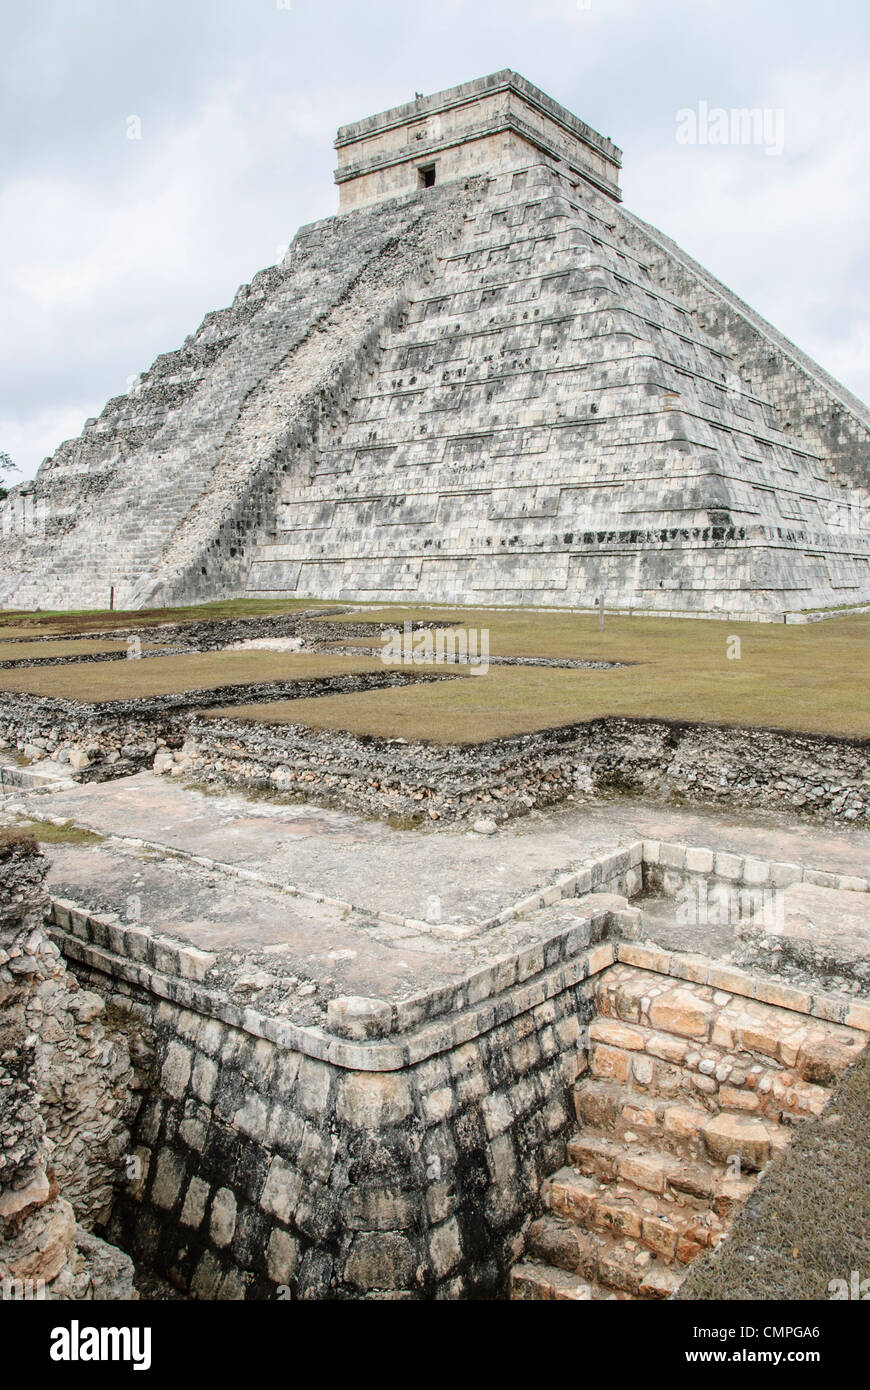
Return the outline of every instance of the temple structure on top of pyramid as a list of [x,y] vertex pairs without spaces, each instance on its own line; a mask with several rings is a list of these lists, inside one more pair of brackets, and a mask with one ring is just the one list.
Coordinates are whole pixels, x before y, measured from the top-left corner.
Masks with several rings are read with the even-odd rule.
[[260,272],[176,350],[162,356],[2,505],[0,603],[15,608],[107,606],[130,608],[242,595],[588,606],[601,594],[610,609],[766,617],[870,602],[870,410],[666,237],[622,208],[619,149],[517,74],[505,70],[342,127],[337,136],[339,214],[300,229],[282,263]]

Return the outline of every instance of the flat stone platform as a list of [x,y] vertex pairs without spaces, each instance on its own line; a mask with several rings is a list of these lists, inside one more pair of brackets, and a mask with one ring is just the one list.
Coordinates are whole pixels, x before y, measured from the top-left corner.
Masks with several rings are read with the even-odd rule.
[[788,818],[668,808],[639,800],[585,802],[575,807],[533,812],[488,836],[457,829],[400,830],[350,813],[307,805],[259,801],[239,793],[205,794],[147,772],[113,782],[66,786],[51,794],[51,812],[104,835],[121,836],[253,871],[274,883],[349,902],[362,910],[459,925],[479,923],[563,873],[578,869],[596,857],[642,839],[675,841],[764,858],[793,861],[833,873],[860,874],[870,872],[870,830],[855,828],[833,830]]
[[[835,831],[797,823],[668,808],[632,800],[595,802],[530,814],[487,835],[451,828],[401,830],[342,811],[259,800],[237,793],[207,794],[145,771],[110,783],[57,784],[54,791],[17,789],[5,800],[5,812],[67,820],[107,838],[91,844],[61,843],[49,847],[51,895],[219,955],[234,971],[260,971],[276,980],[282,997],[270,1003],[300,1024],[316,1024],[328,999],[340,995],[372,996],[389,1002],[444,988],[472,972],[551,938],[584,912],[570,885],[570,876],[640,841],[668,841],[799,864],[836,875],[860,874],[870,868],[870,832],[853,828]],[[673,930],[673,902],[649,906],[645,933],[675,947],[727,958],[737,944],[734,927]],[[817,904],[825,932],[836,931],[837,906],[826,892],[800,883],[788,890],[789,918]],[[868,938],[870,895],[835,893],[855,918],[848,948],[859,955]]]

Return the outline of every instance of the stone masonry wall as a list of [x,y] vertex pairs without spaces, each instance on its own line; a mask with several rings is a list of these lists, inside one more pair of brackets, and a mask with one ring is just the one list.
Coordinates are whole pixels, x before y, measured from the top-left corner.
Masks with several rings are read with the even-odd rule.
[[91,705],[57,697],[20,696],[0,691],[0,752],[12,748],[33,764],[48,758],[70,768],[70,774],[82,780],[105,780],[149,767],[169,749],[178,750],[184,745],[193,712],[216,703],[233,705],[255,701],[309,697],[396,686],[445,677],[436,674],[387,670],[301,680],[262,682],[197,690],[136,700],[106,701]]
[[[519,1246],[531,1198],[547,1168],[562,1160],[570,1088],[583,1066],[592,977],[615,958],[604,938],[621,899],[610,895],[570,918],[570,926],[445,988],[398,1003],[385,1033],[374,1001],[332,1000],[324,1026],[301,1025],[238,1003],[222,976],[216,988],[208,954],[66,903],[55,902],[53,934],[83,982],[151,1038],[155,1056],[148,1097],[134,1125],[132,1179],[119,1198],[107,1231],[135,1259],[199,1298],[462,1298],[496,1296]],[[635,892],[640,885],[640,844],[601,861],[594,887]],[[545,906],[540,894],[526,909]]]
[[248,787],[291,798],[301,797],[378,816],[415,820],[446,820],[487,815],[500,820],[572,798],[618,793],[699,804],[731,803],[754,809],[789,810],[824,822],[865,824],[870,818],[870,765],[867,742],[826,736],[611,717],[467,747],[387,740],[290,724],[272,725],[199,716],[197,709],[217,703],[259,701],[402,683],[428,678],[404,672],[387,672],[278,685],[234,687],[89,707],[63,700],[0,693],[0,749],[12,749],[38,764],[49,758],[69,766],[73,776],[96,781],[148,768],[201,782]]
[[[145,930],[56,901],[52,930],[74,970],[152,1038],[155,1053],[148,1098],[136,1122],[131,1181],[120,1196],[109,1226],[111,1237],[143,1263],[199,1299],[457,1299],[499,1296],[509,1267],[523,1248],[541,1177],[565,1163],[566,1141],[575,1122],[572,1091],[594,1057],[594,1076],[608,1075],[613,1041],[595,1021],[595,1001],[627,975],[651,980],[653,994],[683,1000],[687,981],[720,1004],[732,996],[739,1025],[757,1050],[784,1061],[797,1028],[820,1043],[811,1072],[759,1082],[762,1110],[815,1111],[830,1039],[843,1039],[857,1050],[870,1025],[867,1005],[632,939],[640,915],[603,888],[632,895],[644,883],[707,869],[694,849],[648,842],[615,852],[562,887],[571,925],[445,989],[401,1003],[385,1025],[373,1000],[332,1000],[324,1028],[268,1017],[211,988],[209,955]],[[718,856],[713,868],[737,882],[778,881],[795,865],[767,865],[737,856]],[[695,1091],[715,1090],[703,1049],[685,1060]],[[512,910],[531,914],[554,902],[549,890]],[[727,1069],[730,1096],[741,1082]]]
[[275,1297],[281,1285],[297,1298],[470,1297],[496,1293],[529,1196],[560,1152],[560,1135],[568,1122],[564,1092],[580,1066],[576,1043],[588,1005],[585,990],[580,984],[480,1037],[399,1073],[343,1070],[163,1002],[156,1011],[160,1080],[135,1129],[143,1177],[120,1202],[110,1229],[119,1243],[199,1298]]
[[282,264],[262,272],[176,352],[163,355],[125,397],[114,400],[0,507],[4,560],[0,602],[18,607],[106,605],[136,607],[254,594],[589,606],[602,591],[613,608],[758,617],[858,604],[870,598],[870,542],[840,485],[866,479],[867,411],[680,251],[544,156],[539,163],[425,189],[301,229]]
[[407,286],[407,310],[388,324],[344,411],[325,415],[303,444],[305,463],[278,480],[274,535],[264,533],[249,556],[248,590],[260,594],[288,592],[346,598],[588,606],[604,591],[611,606],[668,612],[764,614],[856,603],[870,596],[867,536],[850,527],[841,492],[810,445],[782,421],[764,389],[764,373],[749,387],[722,346],[649,271],[647,252],[627,247],[619,207],[545,163],[495,174],[460,239],[443,247],[429,280]]
[[831,477],[864,490],[862,506],[865,514],[870,501],[870,409],[694,260],[664,234],[622,209],[616,213],[622,241],[648,263],[651,275],[684,303],[702,330],[723,344],[745,381],[773,404],[784,420],[784,427],[814,444],[829,463]]
[[661,799],[791,810],[825,820],[864,823],[870,818],[870,773],[866,743],[768,730],[749,730],[606,717],[583,724],[466,747],[374,739],[292,725],[266,726],[231,720],[193,720],[189,726],[188,775],[199,780],[264,787],[354,808],[368,814],[444,819],[485,814],[501,819],[535,807],[559,803],[569,796],[599,795],[614,791]]
[[114,1195],[119,1159],[128,1147],[132,1073],[127,1043],[105,1023],[105,1002],[99,995],[80,989],[42,925],[46,863],[33,842],[14,838],[0,844],[0,1232],[0,1298],[131,1298],[132,1265],[128,1258],[93,1235],[90,1227],[108,1214]]

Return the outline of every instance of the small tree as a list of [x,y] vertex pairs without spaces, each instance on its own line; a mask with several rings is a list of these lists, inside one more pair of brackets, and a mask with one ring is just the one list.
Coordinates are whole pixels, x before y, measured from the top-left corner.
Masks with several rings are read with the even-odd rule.
[[[8,453],[0,451],[0,475],[5,472],[14,471],[18,471],[17,466]],[[4,500],[8,494],[8,490],[0,479],[0,501]]]

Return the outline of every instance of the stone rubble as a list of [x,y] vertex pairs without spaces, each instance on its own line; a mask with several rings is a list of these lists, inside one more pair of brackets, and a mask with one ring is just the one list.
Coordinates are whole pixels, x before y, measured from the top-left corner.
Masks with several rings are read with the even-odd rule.
[[134,1079],[127,1042],[107,1018],[104,998],[80,988],[43,928],[45,860],[31,841],[9,837],[0,842],[0,1207],[0,1288],[4,1299],[38,1296],[53,1299],[126,1299],[134,1297],[131,1260],[95,1235],[92,1228],[108,1217],[130,1143],[128,1124],[136,1108],[132,1087]]

